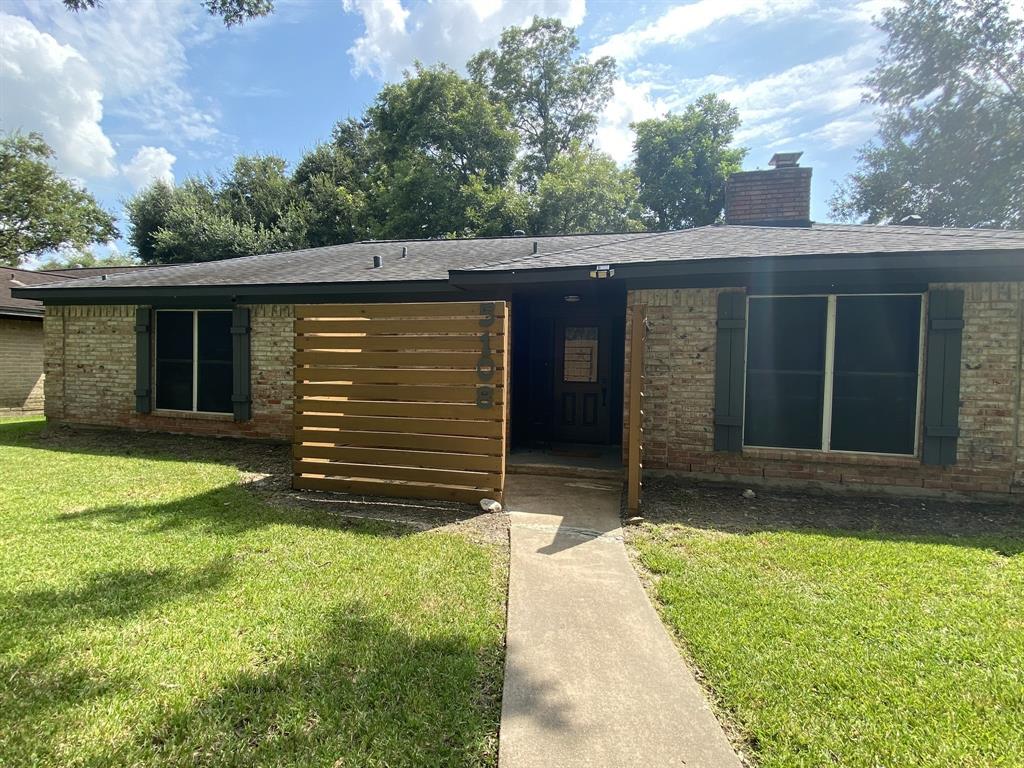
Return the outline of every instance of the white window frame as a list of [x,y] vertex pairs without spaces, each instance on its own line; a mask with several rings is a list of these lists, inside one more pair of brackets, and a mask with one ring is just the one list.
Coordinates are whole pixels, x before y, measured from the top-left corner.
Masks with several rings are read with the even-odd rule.
[[192,413],[219,416],[231,415],[231,411],[199,411],[198,406],[198,313],[203,312],[231,312],[231,309],[193,309],[169,307],[155,310],[155,318],[153,366],[152,378],[153,384],[153,404],[158,402],[157,388],[159,384],[157,372],[158,350],[160,330],[159,315],[163,312],[191,312],[192,319],[192,408],[187,410],[181,409],[155,408],[156,412],[188,414]]
[[[880,456],[884,457],[919,458],[920,446],[923,370],[925,360],[926,300],[927,294],[914,292],[908,293],[865,293],[761,294],[747,295],[744,347],[743,406],[743,449],[769,450]],[[831,448],[831,431],[834,379],[835,334],[837,298],[849,296],[861,297],[884,296],[919,296],[919,331],[916,396],[914,420],[914,453],[892,453],[868,451],[857,451]],[[799,448],[774,446],[750,445],[746,443],[746,394],[748,364],[750,299],[781,299],[785,298],[825,298],[827,302],[823,405],[821,442],[819,448]]]

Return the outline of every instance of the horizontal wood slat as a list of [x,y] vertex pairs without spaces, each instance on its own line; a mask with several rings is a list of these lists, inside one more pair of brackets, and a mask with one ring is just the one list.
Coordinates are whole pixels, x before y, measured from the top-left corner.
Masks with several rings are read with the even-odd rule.
[[[296,338],[296,349],[301,351],[308,350],[350,350],[373,351],[395,351],[399,352],[449,350],[481,353],[481,341],[478,335],[431,335],[407,336],[387,335],[383,336],[365,335],[301,335]],[[490,338],[490,346],[493,352],[503,351],[504,347],[504,336]]]
[[503,433],[503,424],[499,421],[478,421],[417,418],[305,414],[296,414],[294,418],[295,425],[301,427],[318,427],[370,431],[409,433],[425,435],[447,435],[481,437],[501,437]]
[[384,480],[378,481],[354,480],[332,477],[313,477],[295,474],[293,478],[293,487],[297,489],[313,490],[363,495],[421,499],[432,499],[474,504],[487,495],[478,489],[451,487],[430,483],[402,483]]
[[482,438],[442,435],[429,435],[351,430],[305,428],[299,427],[295,432],[295,439],[298,444],[320,443],[342,446],[351,446],[406,449],[484,455],[501,456],[502,440],[495,438]]
[[293,462],[293,471],[300,474],[320,475],[356,479],[376,479],[434,483],[483,489],[489,491],[496,489],[500,476],[496,474],[429,468],[359,464],[322,461],[297,460]]
[[[333,350],[329,351],[297,351],[294,356],[294,364],[324,367],[346,366],[365,367],[428,367],[436,369],[460,369],[476,371],[477,365],[482,356],[480,352],[404,352],[376,352]],[[497,366],[500,356],[492,352],[490,357]]]
[[489,314],[495,318],[503,318],[505,314],[504,302],[432,302],[428,303],[386,303],[323,305],[296,305],[295,316],[302,319],[333,318],[412,318],[435,317],[449,318],[466,317],[485,317],[483,306],[489,303],[491,310]]
[[328,459],[336,461],[360,464],[372,464],[472,471],[491,473],[499,473],[501,468],[500,456],[489,456],[458,453],[450,453],[426,450],[408,450],[343,446],[322,446],[303,444],[294,446],[293,454],[296,459]]
[[[324,382],[348,382],[358,384],[448,384],[476,386],[480,383],[475,370],[412,369],[356,368],[333,367],[329,368],[310,368],[296,367],[295,372],[297,381]],[[496,385],[500,376],[495,375]]]
[[406,417],[437,419],[500,421],[502,417],[501,409],[497,408],[482,409],[474,404],[452,404],[413,402],[391,402],[305,398],[300,398],[296,403],[296,411],[303,413],[317,413],[373,416]]
[[[365,384],[341,384],[317,382],[307,383],[300,383],[295,384],[295,396],[300,397],[326,397],[353,400],[364,400],[447,403],[475,403],[477,397],[476,386],[439,385]],[[504,395],[504,389],[500,387],[493,387],[493,398],[496,403],[501,403]]]
[[399,334],[407,336],[418,334],[478,334],[486,330],[493,335],[500,335],[504,333],[499,321],[488,327],[481,326],[479,320],[470,318],[442,319],[360,320],[296,320],[295,325],[296,333],[354,333],[377,334]]
[[304,305],[295,308],[295,404],[294,487],[381,495],[478,501],[485,496],[502,499],[505,459],[508,313],[505,302],[442,302],[413,304]]

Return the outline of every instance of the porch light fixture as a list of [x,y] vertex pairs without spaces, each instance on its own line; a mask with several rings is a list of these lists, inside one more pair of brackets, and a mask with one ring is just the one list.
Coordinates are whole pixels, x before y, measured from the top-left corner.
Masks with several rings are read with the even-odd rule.
[[578,303],[582,298],[578,295],[564,295],[564,301],[568,303]]
[[593,279],[606,279],[614,276],[615,270],[609,265],[598,265],[589,272],[589,277]]

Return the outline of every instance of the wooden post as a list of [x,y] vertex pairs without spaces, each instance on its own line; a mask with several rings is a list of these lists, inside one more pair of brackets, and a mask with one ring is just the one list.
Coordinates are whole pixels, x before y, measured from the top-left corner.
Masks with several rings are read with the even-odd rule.
[[506,468],[511,436],[511,426],[508,418],[511,398],[511,377],[510,373],[512,349],[511,338],[511,302],[506,302],[502,325],[502,330],[505,348],[505,362],[502,372],[502,387],[503,391],[502,410],[502,422],[504,426],[504,436],[501,444],[500,471],[498,486],[498,492],[496,500],[505,506],[505,494]]
[[631,309],[631,322],[629,368],[630,375],[627,486],[627,508],[629,512],[635,514],[639,513],[642,469],[642,415],[644,348],[646,319],[643,305],[633,305]]

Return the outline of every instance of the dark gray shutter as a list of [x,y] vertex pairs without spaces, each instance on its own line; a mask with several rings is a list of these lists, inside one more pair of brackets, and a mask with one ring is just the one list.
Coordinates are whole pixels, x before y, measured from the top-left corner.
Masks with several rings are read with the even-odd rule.
[[234,421],[248,421],[251,417],[251,362],[250,339],[250,309],[236,306],[233,310],[231,331],[232,337],[232,355],[233,387],[232,396]]
[[746,293],[730,292],[719,294],[718,302],[715,384],[714,450],[739,452],[742,448],[743,432],[743,400],[745,368]]
[[150,413],[152,409],[152,328],[153,310],[148,307],[137,307],[136,312],[135,330],[136,338],[136,385],[135,389],[136,409],[137,413]]
[[927,348],[927,361],[925,378],[924,429],[922,463],[933,465],[951,465],[956,463],[960,390],[960,377],[964,295],[962,290],[934,290],[929,293]]

